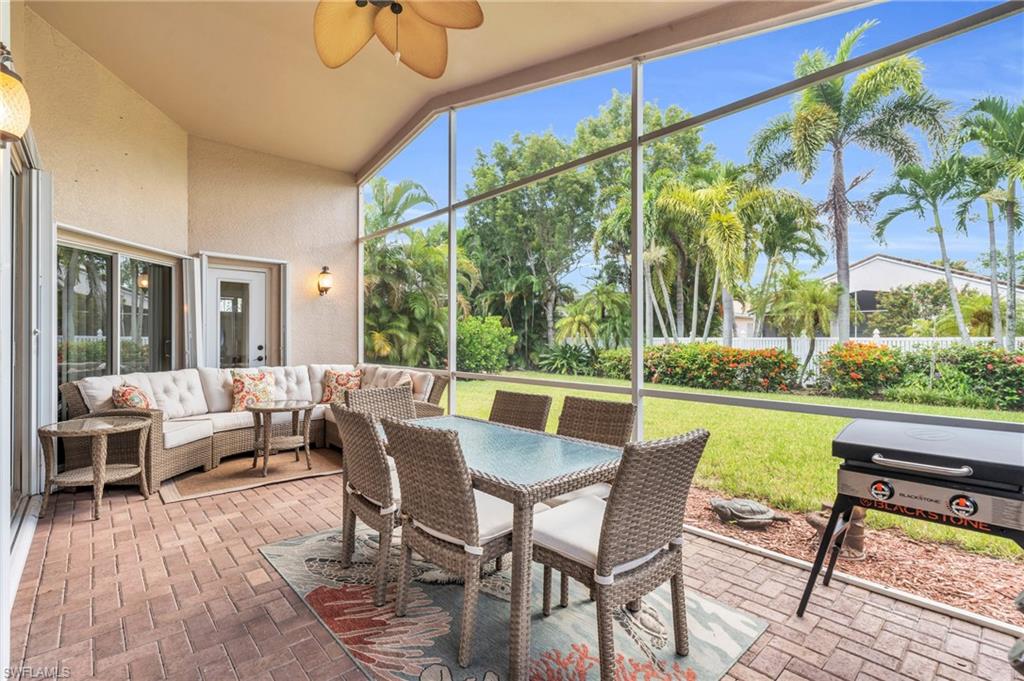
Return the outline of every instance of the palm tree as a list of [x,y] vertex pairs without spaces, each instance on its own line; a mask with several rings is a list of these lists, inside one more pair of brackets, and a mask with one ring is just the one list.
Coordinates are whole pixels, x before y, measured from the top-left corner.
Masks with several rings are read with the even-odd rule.
[[837,304],[843,295],[843,290],[836,285],[829,285],[817,279],[806,279],[797,281],[780,307],[780,314],[789,320],[793,327],[809,339],[808,351],[801,368],[799,380],[802,384],[815,350],[817,332],[829,333],[836,312]]
[[562,306],[561,315],[556,324],[556,340],[561,343],[568,341],[579,341],[590,347],[595,346],[598,330],[598,322],[585,300],[580,299]]
[[999,189],[998,185],[1002,178],[997,166],[984,158],[971,157],[966,160],[966,170],[964,180],[956,194],[960,202],[956,208],[957,228],[966,233],[971,206],[979,199],[985,203],[989,244],[988,263],[989,261],[990,296],[992,316],[991,331],[998,344],[1004,344],[999,284],[998,265],[998,250],[995,213],[995,207],[1005,210],[1005,192]]
[[1008,100],[998,97],[989,97],[976,102],[963,122],[963,130],[967,139],[980,142],[987,153],[985,159],[1007,182],[1004,209],[1007,227],[1007,244],[1006,249],[1008,265],[1007,282],[1006,347],[1012,350],[1016,345],[1016,289],[1017,285],[1015,243],[1015,233],[1021,226],[1021,215],[1016,203],[1016,183],[1024,180],[1024,101],[1014,107]]
[[382,230],[399,223],[408,212],[425,206],[436,207],[436,203],[422,185],[412,181],[404,180],[392,185],[384,176],[377,176],[369,182],[370,195],[364,216],[364,229],[367,234]]
[[953,277],[940,216],[940,206],[954,195],[961,183],[965,173],[963,161],[956,157],[940,159],[927,168],[914,164],[905,165],[897,169],[894,181],[887,186],[873,193],[871,199],[877,205],[889,197],[902,198],[903,204],[891,209],[875,226],[875,237],[882,241],[886,229],[894,219],[910,212],[923,220],[932,217],[933,225],[929,230],[936,234],[939,243],[941,262],[945,276],[953,314],[961,340],[965,343],[970,343],[970,333],[964,321]]
[[[865,179],[865,174],[846,182],[844,157],[847,149],[853,145],[886,154],[898,166],[918,161],[917,146],[905,129],[912,125],[933,136],[940,132],[948,105],[925,91],[922,80],[923,63],[914,56],[902,55],[865,69],[851,80],[842,75],[809,87],[796,97],[792,111],[771,121],[751,141],[750,158],[772,178],[787,170],[798,170],[806,181],[816,173],[821,155],[828,154],[832,163],[828,195],[819,207],[829,220],[834,244],[838,283],[842,291],[837,314],[839,341],[848,340],[850,329],[849,266],[849,222],[851,215],[858,220],[868,219],[870,205],[850,199],[850,192]],[[847,33],[842,39],[831,57],[821,48],[806,52],[798,59],[794,69],[796,77],[804,77],[848,60],[862,36],[878,22],[869,20]]]

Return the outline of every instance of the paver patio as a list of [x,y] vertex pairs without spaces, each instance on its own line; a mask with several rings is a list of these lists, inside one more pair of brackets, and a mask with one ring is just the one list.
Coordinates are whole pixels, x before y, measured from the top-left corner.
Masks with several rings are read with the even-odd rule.
[[[65,666],[72,680],[91,679],[144,681],[149,679],[273,681],[355,679],[365,678],[346,653],[256,550],[266,543],[340,526],[342,488],[339,476],[327,476],[166,505],[155,495],[144,502],[134,489],[109,489],[100,521],[91,521],[91,493],[57,494],[54,515],[40,520],[13,610],[12,660],[32,668]],[[793,616],[806,573],[800,569],[691,535],[686,547],[688,587],[765,619],[771,624],[726,678],[747,680],[892,679],[929,679],[1011,681],[1011,669],[1004,659],[1011,637],[845,584],[817,589],[806,619]]]

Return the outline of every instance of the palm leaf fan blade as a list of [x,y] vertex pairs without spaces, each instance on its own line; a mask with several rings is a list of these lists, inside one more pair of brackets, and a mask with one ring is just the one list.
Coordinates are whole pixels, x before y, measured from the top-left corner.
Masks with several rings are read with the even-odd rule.
[[360,8],[349,0],[320,0],[314,14],[314,37],[317,53],[324,65],[330,68],[337,68],[344,64],[359,52],[374,35],[374,20],[379,8],[374,7]]
[[456,29],[470,29],[478,27],[483,23],[483,12],[477,0],[406,0],[405,5],[412,6],[418,15],[428,22],[440,26]]
[[428,22],[416,13],[415,9],[406,5],[404,11],[397,15],[389,11],[378,12],[374,21],[374,30],[383,45],[393,54],[400,52],[400,61],[417,73],[428,78],[440,78],[444,73],[447,61],[447,37],[445,28]]

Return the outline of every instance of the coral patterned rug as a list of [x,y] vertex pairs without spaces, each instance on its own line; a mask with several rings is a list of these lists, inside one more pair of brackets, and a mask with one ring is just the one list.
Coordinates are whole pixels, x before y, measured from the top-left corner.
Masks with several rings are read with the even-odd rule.
[[[268,545],[260,550],[371,679],[441,681],[501,681],[507,673],[507,627],[509,607],[509,575],[507,571],[489,574],[483,582],[474,637],[472,666],[465,670],[456,662],[462,586],[453,576],[425,562],[415,562],[407,616],[400,618],[394,616],[394,584],[390,587],[386,604],[379,608],[372,605],[372,563],[377,547],[376,534],[360,525],[353,563],[347,570],[339,566],[341,530],[332,530]],[[766,628],[766,623],[689,590],[687,596],[690,654],[686,657],[675,656],[668,583],[643,599],[643,609],[634,615],[624,609],[618,614],[615,628],[618,662],[615,679],[704,681],[720,679]],[[533,583],[530,678],[543,681],[599,679],[596,611],[584,588],[572,581],[569,609],[557,608],[557,574],[554,583],[556,603],[549,618],[541,616],[541,567],[536,565]],[[397,540],[392,553],[392,575],[397,574]]]

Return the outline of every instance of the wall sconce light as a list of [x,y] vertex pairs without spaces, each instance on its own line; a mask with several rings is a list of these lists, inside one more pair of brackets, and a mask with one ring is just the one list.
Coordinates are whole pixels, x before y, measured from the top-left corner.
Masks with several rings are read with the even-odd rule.
[[0,43],[0,147],[6,146],[6,143],[20,140],[28,129],[31,112],[29,99],[21,78],[13,69],[11,53],[5,44]]
[[319,274],[317,284],[320,297],[323,296],[334,286],[333,276],[329,269],[329,267],[325,265]]
[[147,272],[143,272],[138,275],[137,281],[137,285],[139,289],[144,290],[148,290],[149,286],[149,276]]

